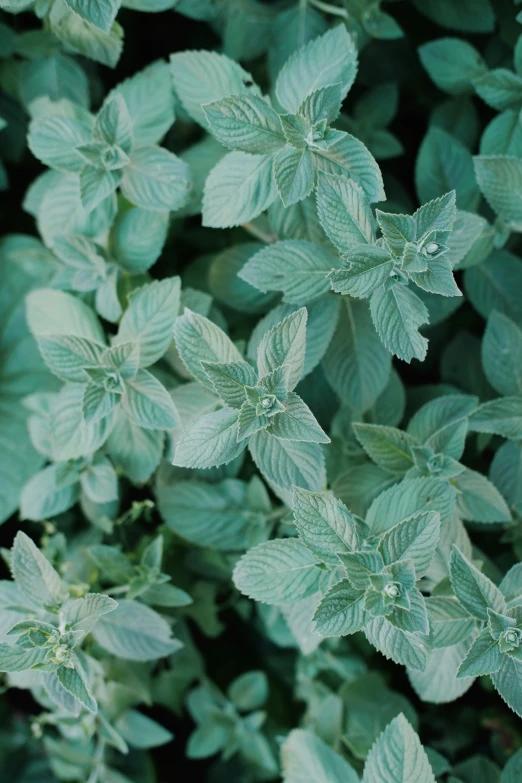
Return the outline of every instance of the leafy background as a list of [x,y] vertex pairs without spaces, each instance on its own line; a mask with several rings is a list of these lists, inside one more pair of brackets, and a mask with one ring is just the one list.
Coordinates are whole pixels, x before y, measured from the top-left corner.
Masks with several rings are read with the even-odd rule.
[[[406,1],[387,4],[405,34],[402,39],[370,41],[361,52],[359,75],[344,108],[349,107],[370,88],[394,80],[399,86],[399,108],[389,127],[405,150],[401,156],[381,164],[386,175],[396,181],[404,202],[416,207],[415,172],[418,152],[434,110],[445,99],[420,64],[417,47],[442,35],[461,35],[443,30]],[[419,733],[424,744],[437,748],[457,762],[481,753],[503,765],[505,757],[522,745],[521,721],[503,704],[490,686],[482,682],[450,706],[429,705],[418,700],[403,669],[384,659],[357,636],[345,645],[346,655],[361,655],[369,671],[379,671],[393,691],[406,697],[420,718]],[[258,668],[267,672],[271,686],[267,708],[270,733],[278,737],[301,723],[304,702],[294,698],[296,651],[282,649],[260,634],[238,614],[234,605],[237,595],[230,582],[219,585],[219,612],[199,624],[188,620],[196,648],[204,660],[208,677],[224,689],[238,674]],[[92,105],[96,107],[111,88],[152,61],[186,49],[221,49],[221,38],[207,25],[170,10],[156,14],[139,14],[124,8],[117,16],[126,33],[122,58],[113,70],[80,60],[88,72],[92,91]],[[242,780],[241,766],[234,760],[216,768],[215,760],[187,760],[183,749],[194,725],[185,712],[178,716],[164,706],[144,707],[143,711],[175,734],[175,740],[151,752],[155,772],[137,769],[134,781],[170,780],[173,775],[213,780]],[[199,215],[182,221],[173,219],[162,255],[153,270],[156,278],[179,274],[192,283],[199,275],[191,265],[200,254],[213,253],[249,238],[242,228],[218,231],[202,228]],[[440,358],[446,344],[463,329],[481,338],[485,322],[467,300],[449,319],[426,332],[431,344],[425,362],[396,362],[403,382],[413,389],[410,400],[415,401],[415,386],[440,383]],[[28,742],[36,758],[41,753],[39,743],[27,735],[27,717],[35,713],[35,703],[25,690],[6,690],[1,702],[4,730],[0,737],[4,771],[12,780],[29,781],[24,772]],[[20,206],[28,186],[44,168],[24,146],[15,160],[6,158],[10,189],[1,194],[2,232],[35,234],[34,221]],[[487,55],[490,67],[503,63],[510,55],[519,33],[511,0],[493,0],[498,26],[494,36],[465,32],[466,39]],[[498,567],[511,564],[511,554],[496,529],[473,527],[473,541]],[[138,546],[142,536],[163,523],[156,509],[134,524],[118,527],[112,541],[130,552]],[[200,129],[181,118],[170,131],[163,145],[177,154],[203,135]],[[21,522],[15,513],[0,530],[0,544],[9,548],[19,527],[36,539],[42,532],[40,524]],[[239,316],[223,306],[233,340],[247,338],[258,317]],[[26,349],[31,372],[24,394],[42,383],[53,383],[46,374],[41,381],[35,347],[28,341]],[[470,467],[487,475],[493,451],[486,449],[479,454],[471,446],[462,459]],[[495,116],[495,110],[475,98],[473,104],[475,135]],[[39,28],[39,21],[30,13],[1,19],[20,32]],[[64,515],[59,524],[60,531],[74,536],[86,524],[79,512]],[[497,781],[496,771],[483,767],[460,771],[461,780]],[[128,487],[124,505],[155,498],[151,487]],[[246,65],[260,85],[267,85],[266,57],[260,56]],[[384,707],[379,701],[379,686],[367,685],[368,699],[376,698],[376,714],[382,716]],[[511,235],[508,249],[516,254],[519,244],[518,235]],[[468,147],[476,151],[476,136],[468,134]],[[321,673],[326,682],[338,682],[330,671]],[[9,287],[1,294],[11,301],[13,296]],[[470,371],[470,392],[476,391],[474,378]],[[174,574],[180,563],[173,561],[171,567]],[[7,567],[1,578],[10,578]],[[23,118],[18,131],[23,134]],[[13,430],[12,441],[19,439]]]

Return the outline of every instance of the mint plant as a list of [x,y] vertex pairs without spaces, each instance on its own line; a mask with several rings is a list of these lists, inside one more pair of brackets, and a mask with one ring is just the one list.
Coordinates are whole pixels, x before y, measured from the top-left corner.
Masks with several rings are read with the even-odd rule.
[[158,783],[172,778],[249,783],[518,783],[522,778],[522,487],[522,122],[522,14],[511,0],[390,0],[0,0],[0,269],[0,770],[11,783]]

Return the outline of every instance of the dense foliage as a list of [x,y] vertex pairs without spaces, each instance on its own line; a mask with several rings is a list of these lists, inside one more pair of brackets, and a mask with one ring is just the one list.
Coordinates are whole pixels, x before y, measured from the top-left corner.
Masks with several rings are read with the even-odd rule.
[[522,264],[522,12],[509,0],[123,0],[57,0],[0,0],[0,186],[3,191],[0,312],[0,504],[2,572],[0,582],[0,774],[8,783],[165,783],[169,781],[339,783],[518,783],[522,780]]

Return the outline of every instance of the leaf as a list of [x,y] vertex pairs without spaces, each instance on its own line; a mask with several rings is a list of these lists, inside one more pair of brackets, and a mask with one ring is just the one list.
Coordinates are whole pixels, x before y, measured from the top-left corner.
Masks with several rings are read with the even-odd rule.
[[301,308],[285,318],[264,335],[259,345],[257,353],[258,372],[261,378],[269,374],[274,370],[284,365],[287,370],[287,387],[289,391],[293,390],[303,375],[306,339],[307,309]]
[[522,99],[522,77],[505,68],[495,68],[480,75],[474,80],[473,85],[478,95],[490,106],[500,111],[513,107],[518,108]]
[[115,728],[132,748],[143,749],[148,749],[162,746],[170,742],[173,738],[173,734],[158,723],[147,716],[134,709],[128,709],[118,719],[115,724]]
[[457,491],[457,504],[460,515],[466,520],[487,524],[505,522],[510,520],[511,516],[508,506],[494,485],[483,475],[470,469],[466,469],[453,480]]
[[476,179],[484,196],[493,210],[503,218],[516,230],[522,227],[522,162],[517,158],[510,156],[494,155],[475,156],[474,160]]
[[415,479],[406,479],[381,493],[372,503],[365,520],[373,535],[381,535],[405,519],[426,511],[438,512],[443,523],[453,516],[455,505],[455,491],[449,482],[431,478],[419,478]]
[[77,150],[78,147],[90,141],[92,130],[92,122],[89,116],[51,116],[35,117],[29,125],[28,144],[29,148],[35,157],[51,168],[62,171],[80,172],[84,168],[85,162]]
[[349,297],[344,297],[340,309],[340,315],[336,330],[323,359],[322,366],[329,383],[342,400],[355,410],[365,411],[375,404],[378,398],[384,391],[390,377],[391,357],[380,341],[372,321],[367,303],[354,300]]
[[292,603],[316,592],[321,571],[317,568],[318,560],[303,543],[296,539],[281,539],[265,542],[251,549],[239,560],[234,569],[233,580],[236,587],[244,594],[260,602],[278,605]]
[[249,711],[261,708],[268,697],[268,683],[266,675],[263,671],[251,671],[241,675],[232,682],[227,691],[228,696],[236,708],[242,711]]
[[244,152],[234,151],[226,155],[211,171],[205,183],[203,199],[203,226],[215,228],[226,228],[240,225],[254,219],[267,209],[277,196],[277,190],[273,172],[273,157],[269,155],[250,155]]
[[435,778],[425,751],[422,746],[417,735],[402,713],[401,713],[398,717],[394,718],[377,739],[367,758],[362,779],[363,783],[435,783]]
[[102,344],[92,342],[80,337],[61,335],[51,335],[38,338],[38,344],[42,357],[49,368],[53,373],[63,380],[84,383],[89,379],[83,368],[93,368],[101,365],[104,348]]
[[450,394],[445,394],[426,403],[410,419],[407,430],[417,441],[430,447],[437,453],[441,452],[456,459],[461,457],[464,449],[465,437],[467,433],[467,419],[477,406],[478,398],[470,395]]
[[348,579],[343,579],[332,587],[324,596],[316,609],[313,619],[315,623],[315,630],[322,636],[342,636],[354,633],[362,629],[369,618],[364,608],[364,591],[356,590]]
[[498,643],[491,635],[490,631],[486,627],[475,640],[462,661],[456,676],[458,677],[481,676],[498,671],[501,665],[502,659]]
[[333,290],[339,293],[359,298],[367,298],[381,287],[389,278],[393,269],[394,261],[387,249],[373,245],[364,245],[356,247],[349,252],[349,259],[345,268],[340,268],[332,271],[329,276]]
[[395,627],[385,617],[372,619],[364,628],[364,632],[369,642],[375,646],[384,656],[399,664],[406,666],[411,669],[421,671],[425,669],[431,653],[431,642],[429,637],[421,634],[407,634]]
[[58,515],[70,508],[77,502],[79,495],[79,486],[77,481],[62,486],[57,479],[57,465],[50,465],[32,476],[23,487],[19,497],[20,511],[21,518],[36,521],[42,521]]
[[93,635],[98,643],[111,653],[125,660],[138,661],[148,661],[169,655],[180,649],[181,643],[176,639],[171,637],[171,630],[166,621],[152,609],[138,602],[127,600],[120,600],[115,610],[108,615],[101,618],[93,631]]
[[83,402],[85,386],[81,384],[71,383],[62,387],[51,410],[50,423],[52,435],[51,447],[53,459],[60,461],[88,456],[98,449],[105,442],[111,431],[114,420],[112,413],[96,421],[85,422],[83,414]]
[[414,358],[424,361],[427,351],[428,340],[419,334],[418,329],[429,321],[428,310],[416,294],[404,285],[397,284],[388,289],[382,288],[375,291],[371,297],[370,304],[372,319],[382,341],[390,352],[409,363]]
[[38,549],[29,537],[20,530],[15,536],[11,558],[11,567],[16,584],[32,604],[39,607],[54,607],[60,603],[62,591],[62,582],[59,575],[43,554]]
[[288,736],[281,748],[281,752],[284,783],[358,783],[359,779],[356,773],[348,762],[326,744],[315,734],[308,730],[300,729],[294,729]]
[[139,342],[140,367],[147,367],[160,359],[170,345],[174,323],[177,317],[179,308],[181,282],[179,277],[173,277],[150,283],[134,291],[131,296],[129,305],[124,314],[120,323],[116,340],[114,344],[118,345],[128,342]]
[[467,639],[475,627],[476,623],[462,604],[453,597],[440,595],[428,598],[426,602],[433,636],[433,643],[435,648],[442,648],[454,646]]
[[482,361],[485,373],[492,386],[502,395],[522,395],[522,330],[512,321],[504,315],[495,311],[491,315],[488,321],[482,345]]
[[256,386],[258,381],[256,371],[246,362],[234,362],[224,363],[203,361],[201,363],[204,371],[211,383],[215,391],[220,397],[226,405],[233,408],[240,409],[246,400],[245,386],[253,387]]
[[214,388],[203,368],[202,361],[223,363],[242,362],[242,356],[232,342],[224,332],[210,320],[186,308],[183,315],[177,318],[174,325],[174,335],[176,346],[187,369],[202,384],[214,392]]
[[265,100],[252,95],[234,95],[230,97],[202,106],[210,130],[217,140],[230,149],[257,154],[272,153],[284,146],[286,142],[278,115]]
[[300,306],[318,298],[330,290],[330,283],[327,276],[331,269],[338,265],[338,259],[322,248],[309,242],[298,240],[285,240],[267,246],[250,257],[239,273],[239,277],[262,291],[283,291],[283,301]]
[[274,176],[278,191],[284,206],[288,207],[304,199],[309,196],[314,186],[314,162],[312,152],[306,147],[296,149],[288,145],[277,154],[274,160]]
[[169,217],[167,213],[151,212],[137,207],[133,207],[117,215],[110,232],[110,251],[119,264],[131,274],[137,274],[147,271],[157,260],[160,255],[167,236]]
[[357,438],[372,460],[380,467],[392,473],[402,474],[411,468],[413,463],[412,448],[417,444],[414,438],[406,433],[394,428],[371,424],[353,423],[353,429]]
[[263,431],[259,431],[251,438],[249,446],[252,457],[262,475],[275,485],[287,491],[291,491],[293,486],[302,487],[311,491],[322,491],[325,482],[324,459],[320,446],[315,443],[307,443],[283,440],[274,437]]
[[356,524],[352,515],[343,503],[328,493],[314,493],[298,487],[293,488],[293,509],[295,522],[300,538],[315,556],[323,562],[336,566],[340,563],[336,553],[349,552],[358,549],[359,545]]
[[184,429],[177,443],[174,459],[174,464],[180,467],[206,468],[228,463],[239,455],[246,446],[246,441],[237,442],[238,422],[238,411],[230,408],[223,408],[215,412],[206,414],[201,417]]
[[517,439],[522,438],[522,397],[514,396],[490,401],[480,405],[470,418],[470,427],[473,431],[487,433],[496,434],[506,438]]
[[421,61],[432,80],[439,88],[453,95],[462,95],[473,91],[473,80],[485,73],[487,67],[478,51],[466,41],[458,38],[441,38],[422,45],[418,50]]
[[490,0],[461,0],[457,6],[450,0],[414,0],[414,4],[419,11],[438,24],[449,29],[466,32],[491,32],[495,25],[495,12]]
[[357,53],[352,39],[343,25],[339,25],[302,47],[285,63],[278,76],[275,89],[278,101],[288,112],[295,113],[306,97],[320,88],[340,83],[342,99],[346,96],[357,74]]
[[295,441],[322,443],[330,443],[330,439],[319,425],[312,412],[299,396],[293,392],[289,392],[285,405],[285,410],[273,416],[266,430],[268,434],[280,439]]
[[464,279],[466,293],[474,308],[487,320],[495,310],[507,317],[519,323],[522,321],[522,308],[520,302],[520,298],[516,296],[516,292],[522,283],[522,269],[519,258],[504,250],[491,252],[486,259],[479,264],[465,270]]
[[475,677],[467,677],[457,678],[457,670],[467,649],[469,642],[464,641],[459,644],[447,647],[434,649],[428,661],[424,671],[412,670],[408,671],[408,676],[413,687],[419,697],[425,702],[437,704],[445,704],[454,701],[468,691],[475,681]]
[[433,558],[440,536],[440,516],[435,512],[426,512],[405,520],[387,531],[380,540],[379,549],[387,566],[398,561],[411,560],[415,566],[416,578],[419,579],[426,574]]
[[[263,536],[262,522],[270,512],[270,504],[265,505],[249,503],[249,485],[236,479],[227,479],[216,484],[210,484],[199,480],[183,481],[170,481],[160,473],[157,480],[156,493],[159,510],[167,525],[178,535],[196,545],[202,545],[220,551],[243,551],[256,540],[257,531]],[[261,529],[256,531],[258,519]]]
[[421,203],[434,199],[452,190],[456,190],[456,199],[458,208],[464,210],[475,211],[480,198],[480,194],[476,181],[473,166],[473,159],[468,149],[451,135],[439,128],[431,126],[420,147],[416,163],[415,178],[417,192]]
[[154,211],[173,211],[178,210],[185,205],[188,199],[190,186],[189,169],[187,164],[171,152],[161,147],[152,146],[141,148],[133,152],[129,164],[125,167],[121,187],[123,193],[130,202],[143,209]]
[[67,625],[67,630],[82,631],[86,634],[90,633],[93,627],[103,615],[115,610],[117,606],[117,602],[108,596],[95,593],[89,593],[83,597],[75,600],[67,606],[65,618]]
[[91,712],[97,712],[97,704],[91,692],[86,675],[77,658],[74,662],[74,668],[62,666],[56,671],[56,675],[60,683],[66,691],[77,699]]
[[227,97],[243,94],[252,94],[252,77],[236,63],[224,55],[215,52],[197,51],[184,51],[171,55],[170,60],[171,71],[177,96],[190,117],[203,126],[208,127],[203,106]]
[[377,162],[364,144],[353,136],[347,133],[343,133],[325,150],[315,150],[315,163],[318,171],[328,175],[336,175],[353,179],[363,190],[367,198],[371,203],[385,200],[385,195],[382,176]]
[[500,591],[488,577],[483,574],[460,552],[458,548],[454,545],[451,552],[450,571],[451,584],[458,600],[471,614],[481,620],[488,621],[488,608],[501,613],[506,609],[505,601]]
[[368,200],[363,190],[356,182],[333,175],[321,175],[318,180],[317,193],[317,208],[320,220],[325,232],[344,257],[359,245],[367,243],[371,244],[374,231],[374,220]]
[[95,0],[92,3],[87,0],[65,0],[71,9],[83,19],[106,33],[109,33],[119,8],[119,3],[115,0]]
[[522,667],[520,663],[506,655],[502,657],[502,661],[500,669],[491,675],[494,686],[502,698],[513,711],[520,717],[522,716]]
[[172,399],[165,387],[150,373],[146,370],[140,369],[134,379],[125,381],[125,391],[122,397],[122,406],[124,411],[134,423],[147,429],[164,429],[169,430],[181,427],[179,415]]
[[38,664],[42,663],[45,658],[46,651],[41,648],[34,647],[24,648],[20,646],[4,643],[0,643],[0,671],[5,672],[18,672],[25,671]]
[[104,333],[98,319],[92,310],[79,299],[67,293],[50,289],[42,288],[30,293],[26,299],[26,312],[28,324],[31,331],[36,338],[56,335],[83,338],[101,344],[105,343]]

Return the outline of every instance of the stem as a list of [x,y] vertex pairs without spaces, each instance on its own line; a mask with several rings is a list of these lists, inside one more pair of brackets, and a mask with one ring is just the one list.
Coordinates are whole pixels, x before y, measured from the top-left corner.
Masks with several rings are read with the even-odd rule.
[[340,17],[345,19],[349,19],[349,15],[346,9],[338,7],[322,1],[323,0],[308,0],[309,3],[317,9],[325,13]]
[[248,233],[266,243],[272,243],[278,240],[275,235],[266,233],[261,229],[255,225],[249,222],[242,224],[242,226]]

